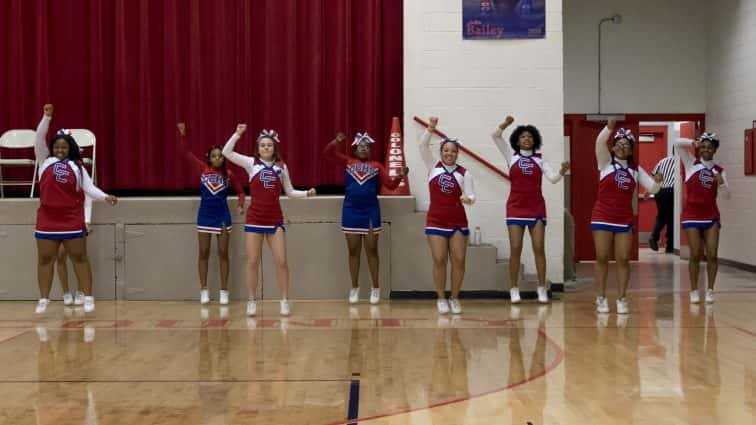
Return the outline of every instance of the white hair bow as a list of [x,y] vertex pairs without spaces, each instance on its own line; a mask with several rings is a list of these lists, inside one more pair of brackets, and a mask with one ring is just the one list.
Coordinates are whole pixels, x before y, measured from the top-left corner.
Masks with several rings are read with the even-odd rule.
[[369,144],[372,144],[376,142],[367,134],[369,133],[356,133],[352,143],[352,146],[358,145],[360,143],[364,141]]
[[275,130],[271,129],[264,129],[259,133],[259,138],[267,137],[273,139],[276,143],[280,143],[279,136],[277,132]]

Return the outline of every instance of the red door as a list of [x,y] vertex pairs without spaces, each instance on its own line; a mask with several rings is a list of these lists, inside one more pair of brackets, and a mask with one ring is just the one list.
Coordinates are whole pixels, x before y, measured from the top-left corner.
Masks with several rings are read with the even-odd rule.
[[[571,121],[564,127],[570,131],[571,191],[571,211],[575,224],[575,261],[595,261],[595,252],[590,223],[592,209],[596,199],[598,188],[598,171],[595,156],[595,144],[596,138],[605,125],[606,122],[588,121],[585,115],[567,115],[565,119]],[[633,134],[638,135],[639,121],[618,121],[617,126],[632,130]],[[636,230],[634,234],[632,260],[638,260],[638,238]],[[637,142],[634,146],[634,158],[638,158],[638,145]],[[634,229],[638,228],[637,212],[633,223]]]

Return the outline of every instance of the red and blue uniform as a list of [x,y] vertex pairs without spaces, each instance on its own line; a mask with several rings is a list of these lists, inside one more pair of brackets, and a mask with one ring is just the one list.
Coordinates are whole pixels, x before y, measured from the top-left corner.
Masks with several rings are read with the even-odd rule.
[[563,176],[559,173],[554,171],[542,157],[541,153],[530,150],[515,150],[502,136],[503,129],[498,128],[491,136],[497,147],[504,156],[508,164],[510,184],[510,193],[507,201],[506,212],[506,222],[508,226],[516,225],[531,227],[535,226],[539,221],[546,224],[546,207],[545,200],[542,194],[542,181],[544,177],[552,183],[557,183]]
[[607,144],[611,132],[606,126],[597,138],[596,155],[599,172],[599,189],[592,213],[591,220],[591,230],[600,230],[615,233],[625,233],[631,231],[634,217],[633,202],[635,195],[636,187],[640,184],[650,193],[658,193],[659,187],[643,168],[630,165],[624,160],[615,159],[610,153]]
[[339,150],[340,145],[336,140],[326,146],[324,153],[327,158],[338,162],[345,167],[344,179],[345,183],[345,195],[342,210],[342,232],[350,234],[367,234],[371,231],[376,232],[381,232],[381,213],[378,197],[382,184],[391,189],[395,189],[401,182],[403,176],[390,177],[384,166],[376,161],[364,161],[348,156]]
[[35,139],[35,156],[40,163],[38,173],[40,192],[40,205],[37,212],[35,231],[35,239],[64,240],[80,238],[86,236],[85,217],[85,196],[100,201],[107,199],[107,195],[95,186],[85,167],[67,159],[60,160],[49,156],[49,149],[45,141],[45,137],[49,127],[50,117],[44,116],[37,129]]
[[[693,156],[688,149],[692,144],[692,140],[678,138],[675,147],[683,163],[686,175],[685,182],[685,196],[682,211],[681,221],[683,229],[692,228],[708,229],[715,225],[721,225],[717,199],[720,189],[728,195],[728,186],[725,172],[723,168],[711,161],[704,161]],[[721,175],[724,184],[719,185],[716,176]]]
[[245,226],[245,232],[269,234],[275,233],[279,227],[285,230],[284,225],[284,218],[279,200],[282,190],[291,198],[303,198],[308,196],[306,191],[295,190],[291,183],[287,166],[283,163],[267,163],[257,158],[243,155],[233,151],[239,136],[234,133],[223,148],[223,154],[228,160],[245,169],[249,177],[250,205],[247,211]]
[[244,207],[245,197],[243,188],[239,181],[229,169],[223,175],[223,171],[214,168],[187,151],[185,155],[188,160],[200,177],[200,204],[197,216],[197,231],[202,233],[219,234],[225,229],[229,232],[232,228],[232,221],[227,199],[230,186],[238,195],[238,206]]
[[540,221],[546,224],[546,207],[541,188],[543,173],[543,162],[540,154],[536,153],[528,156],[517,153],[510,160],[509,174],[511,185],[510,194],[506,205],[507,217],[507,225],[519,225],[531,227]]
[[469,235],[468,223],[465,210],[460,198],[463,194],[464,182],[467,172],[464,167],[456,165],[449,170],[439,161],[429,174],[429,182],[430,204],[426,220],[425,234],[450,237],[459,230],[465,236]]

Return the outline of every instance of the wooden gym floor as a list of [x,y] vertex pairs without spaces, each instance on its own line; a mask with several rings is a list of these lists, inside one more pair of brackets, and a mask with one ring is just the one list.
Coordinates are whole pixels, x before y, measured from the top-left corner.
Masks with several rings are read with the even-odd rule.
[[631,313],[625,321],[614,313],[600,319],[593,311],[592,264],[579,265],[579,280],[548,307],[526,302],[515,308],[504,300],[463,300],[464,313],[458,317],[438,317],[433,301],[396,301],[372,307],[363,302],[353,309],[345,301],[309,302],[293,300],[293,315],[282,321],[275,302],[265,302],[257,319],[246,319],[242,302],[223,310],[215,303],[205,309],[192,302],[98,302],[96,314],[86,316],[55,301],[41,318],[34,315],[32,302],[4,302],[0,327],[0,424],[181,424],[528,424],[753,424],[756,413],[756,275],[726,267],[720,267],[717,301],[713,306],[691,306],[688,302],[687,265],[672,256],[643,251],[641,262],[633,265]]

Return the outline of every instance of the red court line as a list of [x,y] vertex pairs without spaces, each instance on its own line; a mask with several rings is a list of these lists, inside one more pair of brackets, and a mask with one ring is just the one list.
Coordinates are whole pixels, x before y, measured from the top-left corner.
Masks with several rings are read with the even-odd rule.
[[753,337],[756,337],[756,332],[751,331],[749,330],[730,323],[719,320],[720,323],[722,323],[731,328],[749,335]]
[[436,403],[423,407],[411,409],[406,409],[390,413],[361,418],[351,419],[328,423],[327,425],[344,425],[355,424],[361,422],[389,417],[426,410],[458,403],[486,396],[492,394],[505,391],[525,384],[544,376],[555,369],[562,361],[564,357],[564,350],[546,334],[543,330],[539,329],[538,332],[545,338],[547,342],[556,352],[554,360],[542,371],[518,382],[512,383],[504,387],[465,397]]
[[31,329],[24,331],[17,334],[8,338],[1,340],[0,339],[0,344],[3,343],[7,342],[14,339],[18,337],[26,334],[32,331],[31,330]]

